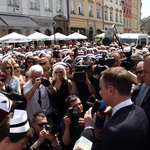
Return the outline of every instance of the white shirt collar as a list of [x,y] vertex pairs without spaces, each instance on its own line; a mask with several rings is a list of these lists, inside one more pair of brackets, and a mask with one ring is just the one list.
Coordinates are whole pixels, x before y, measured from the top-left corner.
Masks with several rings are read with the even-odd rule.
[[128,106],[132,104],[133,104],[133,103],[130,98],[120,103],[114,107],[113,106],[112,112],[112,116],[120,109],[126,106]]

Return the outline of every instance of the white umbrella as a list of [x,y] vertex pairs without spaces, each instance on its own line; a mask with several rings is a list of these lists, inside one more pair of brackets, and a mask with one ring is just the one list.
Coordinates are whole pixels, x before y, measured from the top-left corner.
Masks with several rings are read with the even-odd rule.
[[39,41],[39,40],[43,41],[46,40],[50,40],[49,36],[42,33],[36,32],[32,34],[31,33],[28,37],[27,35],[27,39],[35,41]]
[[105,34],[106,33],[102,33],[95,36],[97,38],[103,38]]
[[75,32],[69,35],[68,36],[69,39],[87,39],[87,36],[85,36],[77,32]]
[[23,35],[15,32],[13,32],[0,38],[1,43],[2,42],[13,43],[22,42],[26,42],[27,41],[26,36]]
[[54,34],[49,37],[51,41],[52,40],[65,40],[69,39],[68,36],[65,35],[60,33],[56,33]]

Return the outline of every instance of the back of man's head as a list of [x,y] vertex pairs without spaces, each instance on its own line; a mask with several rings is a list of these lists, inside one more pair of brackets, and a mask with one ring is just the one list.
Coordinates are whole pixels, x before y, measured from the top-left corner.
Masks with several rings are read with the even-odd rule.
[[126,70],[122,67],[112,67],[108,69],[106,69],[106,70],[102,72],[102,77],[104,81],[105,86],[106,88],[112,85],[114,87],[115,87],[120,95],[124,95],[125,96],[130,95],[132,85],[132,81],[130,76],[127,70]]

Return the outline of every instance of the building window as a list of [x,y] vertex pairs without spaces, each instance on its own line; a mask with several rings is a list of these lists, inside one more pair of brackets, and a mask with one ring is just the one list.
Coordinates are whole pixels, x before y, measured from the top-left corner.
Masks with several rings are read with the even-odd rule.
[[79,15],[83,15],[83,3],[79,3],[78,8],[79,6]]
[[51,0],[44,0],[44,4],[45,10],[50,11],[51,9]]
[[93,17],[93,10],[92,12],[93,8],[92,5],[89,5],[89,16],[92,17]]
[[116,9],[115,16],[115,21],[118,22],[118,11]]
[[56,7],[57,12],[62,12],[62,7],[61,9],[62,4],[62,0],[57,0]]
[[100,6],[97,6],[97,18],[100,18]]
[[17,0],[8,0],[8,5],[15,6],[17,5]]
[[120,23],[122,23],[122,12],[120,12]]
[[108,20],[108,8],[105,8],[104,14],[105,20]]
[[38,8],[37,4],[37,0],[30,0],[30,4],[31,8],[36,9]]
[[113,11],[114,10],[110,9],[110,21],[113,21]]
[[70,2],[70,7],[71,13],[75,13],[75,1],[73,0]]

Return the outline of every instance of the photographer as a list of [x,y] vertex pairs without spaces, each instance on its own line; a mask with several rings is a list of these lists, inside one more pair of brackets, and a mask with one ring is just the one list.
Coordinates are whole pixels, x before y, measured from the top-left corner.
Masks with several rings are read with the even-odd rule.
[[61,148],[56,134],[52,134],[49,130],[46,129],[46,127],[48,124],[47,118],[46,117],[44,113],[40,112],[39,112],[35,114],[34,114],[32,119],[32,123],[33,131],[34,129],[33,135],[29,140],[28,144],[27,145],[28,148],[25,150],[38,150],[36,149],[41,150],[61,150]]
[[[79,66],[81,65],[74,66],[78,68],[79,68],[79,72],[77,69],[77,71],[75,70],[73,74],[73,84],[72,88],[71,93],[72,94],[78,95],[83,105],[84,109],[85,110],[86,110],[90,107],[86,102],[90,95],[94,94],[97,98],[98,93],[96,93],[97,89],[96,91],[96,80],[94,76],[93,68],[92,68],[94,64],[94,61],[88,57],[88,58],[84,60],[86,61],[83,61],[83,65]],[[80,71],[81,68],[82,71]]]
[[76,141],[80,136],[80,135],[84,128],[84,118],[83,120],[84,113],[82,104],[80,98],[75,95],[71,95],[67,97],[66,102],[66,103],[68,107],[68,111],[64,117],[61,122],[62,137],[62,141],[64,146],[64,150],[72,150],[73,146]]
[[44,78],[42,78],[43,73],[43,69],[42,66],[38,65],[32,65],[28,72],[30,77],[30,80],[24,84],[23,89],[23,93],[27,101],[27,110],[28,116],[31,122],[33,114],[35,114],[37,112],[42,112],[46,115],[49,122],[51,122],[51,117],[50,117],[52,110],[51,102],[50,101],[49,96],[50,90],[52,91],[56,90],[54,88],[49,81],[50,80],[44,80]]

